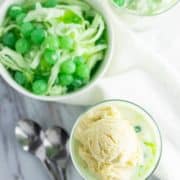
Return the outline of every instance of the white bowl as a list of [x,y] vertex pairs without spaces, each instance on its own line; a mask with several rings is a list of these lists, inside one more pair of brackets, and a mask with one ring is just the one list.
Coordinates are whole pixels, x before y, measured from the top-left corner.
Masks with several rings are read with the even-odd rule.
[[[74,92],[65,95],[53,96],[42,96],[36,95],[25,89],[14,81],[10,74],[2,64],[0,64],[0,74],[3,78],[9,85],[20,93],[28,97],[39,100],[46,101],[50,101],[65,102],[71,104],[71,99],[76,99],[76,97],[80,97],[82,93],[84,93],[96,83],[105,73],[111,61],[114,49],[114,35],[113,28],[114,28],[111,22],[111,19],[108,12],[107,11],[109,10],[98,1],[94,0],[87,0],[88,3],[101,14],[104,18],[106,22],[108,30],[108,42],[109,40],[108,49],[105,58],[101,64],[94,77],[89,83],[89,84]],[[1,15],[0,18],[0,22],[1,24],[5,16],[7,10],[10,5],[20,1],[16,0],[17,1],[10,0],[6,0],[1,3],[0,8]]]

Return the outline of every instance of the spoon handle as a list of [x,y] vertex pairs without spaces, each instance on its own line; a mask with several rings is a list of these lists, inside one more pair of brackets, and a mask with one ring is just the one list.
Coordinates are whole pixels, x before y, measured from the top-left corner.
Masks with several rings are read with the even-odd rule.
[[59,170],[56,165],[57,164],[55,164],[52,162],[48,160],[46,160],[45,159],[44,164],[50,175],[53,180],[64,180],[63,175]]
[[65,167],[64,169],[63,167],[62,170],[61,169],[64,179],[65,180],[67,180],[66,171]]
[[60,169],[59,168],[59,172],[61,179],[62,180],[67,180],[67,179],[62,170]]
[[60,175],[62,179],[63,180],[67,180],[66,169],[67,168],[62,168],[58,166],[57,161],[56,163],[56,167],[58,167],[58,170]]

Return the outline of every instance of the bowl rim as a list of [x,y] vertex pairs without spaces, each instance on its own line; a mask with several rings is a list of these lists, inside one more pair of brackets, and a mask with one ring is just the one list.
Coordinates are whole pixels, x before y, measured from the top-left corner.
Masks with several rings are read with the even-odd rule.
[[117,102],[126,103],[134,106],[146,114],[149,118],[149,119],[153,124],[156,129],[159,143],[159,148],[160,148],[158,152],[157,162],[156,163],[152,169],[149,173],[146,178],[147,179],[151,177],[158,167],[161,159],[162,157],[163,145],[161,132],[158,124],[157,123],[157,122],[150,113],[141,106],[131,101],[122,99],[109,99],[97,103],[93,105],[92,105],[88,108],[76,118],[76,120],[71,131],[69,142],[69,147],[71,159],[75,168],[81,176],[82,177],[86,179],[83,174],[81,170],[79,169],[81,169],[77,164],[73,155],[73,153],[72,148],[73,150],[72,144],[75,130],[77,126],[80,121],[81,116],[92,109],[102,104],[108,103],[111,102]]
[[120,11],[125,13],[129,15],[132,15],[138,17],[153,17],[161,15],[164,13],[165,13],[177,5],[180,1],[180,0],[176,0],[176,1],[165,8],[161,8],[163,9],[157,12],[158,13],[148,14],[138,13],[132,10],[128,10],[130,9],[124,7],[124,8],[119,6],[112,0],[110,0],[112,5],[113,5],[113,7]]
[[[73,92],[62,95],[44,96],[46,95],[37,95],[27,90],[17,83],[15,81],[11,76],[4,66],[5,65],[0,64],[0,76],[14,89],[18,92],[26,96],[26,97],[30,97],[30,98],[42,101],[58,102],[64,101],[75,98],[80,95],[86,92],[87,91],[99,81],[103,76],[106,73],[112,59],[113,52],[114,46],[114,40],[113,23],[111,23],[111,19],[109,18],[108,14],[103,6],[101,6],[101,10],[97,8],[100,6],[96,7],[96,4],[86,0],[86,4],[87,3],[96,11],[103,17],[106,25],[108,37],[108,48],[106,51],[105,56],[100,66],[96,72],[94,76],[88,84],[81,88]],[[1,3],[7,3],[7,1],[5,1]],[[0,9],[4,7],[2,6],[1,6]]]

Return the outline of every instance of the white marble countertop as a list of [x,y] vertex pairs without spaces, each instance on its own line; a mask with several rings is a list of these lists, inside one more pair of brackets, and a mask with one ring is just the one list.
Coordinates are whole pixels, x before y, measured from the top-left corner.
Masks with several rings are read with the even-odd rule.
[[[36,120],[45,128],[51,126],[55,124],[63,126],[70,132],[73,124],[76,118],[86,107],[76,107],[58,104],[59,103],[48,103],[40,102],[24,97],[13,90],[1,79],[0,80],[0,148],[0,179],[5,180],[19,180],[17,179],[26,180],[44,180],[49,179],[46,173],[42,167],[39,161],[27,153],[23,153],[19,147],[16,143],[14,135],[14,126],[16,122],[19,118],[30,118]],[[176,68],[180,69],[180,55],[179,51],[180,33],[180,25],[179,21],[180,13],[180,4],[166,14],[158,18],[156,22],[148,30],[141,32],[135,32],[139,38],[143,39],[147,44],[149,46],[157,52],[169,59]],[[81,180],[81,179],[70,163],[67,171],[69,180]]]
[[[1,79],[0,80],[0,135],[0,179],[3,180],[39,180],[48,180],[49,178],[47,174],[44,170],[39,161],[34,157],[22,151],[15,141],[14,132],[14,127],[18,119],[23,118],[29,118],[35,120],[41,124],[43,128],[46,128],[55,125],[59,125],[64,127],[70,132],[74,122],[77,116],[83,111],[84,111],[85,107],[75,107],[64,105],[57,103],[51,103],[39,102],[25,97],[17,93],[12,89]],[[69,180],[82,180],[72,166],[72,164],[70,164],[67,171],[68,177]]]

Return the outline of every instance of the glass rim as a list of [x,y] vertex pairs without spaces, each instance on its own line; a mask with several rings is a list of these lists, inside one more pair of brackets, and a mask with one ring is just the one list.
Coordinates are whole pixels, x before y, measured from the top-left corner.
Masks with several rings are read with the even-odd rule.
[[113,6],[119,10],[121,10],[121,11],[130,15],[133,15],[139,17],[151,17],[160,15],[167,12],[168,11],[177,5],[180,1],[180,0],[176,0],[176,1],[165,8],[161,8],[163,9],[157,12],[158,13],[148,14],[138,13],[135,11],[131,10],[127,8],[124,8],[119,6],[112,0],[110,0]]
[[71,132],[70,141],[70,153],[72,161],[75,166],[75,168],[83,178],[85,178],[82,173],[80,169],[74,159],[72,153],[72,141],[74,133],[74,131],[77,126],[79,122],[79,120],[82,115],[90,110],[95,107],[102,104],[110,102],[118,102],[116,101],[127,103],[137,107],[138,108],[144,112],[150,119],[155,126],[157,130],[160,149],[159,150],[157,161],[155,165],[149,173],[146,178],[146,180],[152,176],[158,167],[162,156],[163,145],[162,141],[162,137],[160,129],[157,123],[151,114],[144,109],[144,108],[137,104],[133,102],[128,100],[118,99],[108,99],[110,100],[105,100],[94,104],[90,106],[82,113],[76,118],[76,120],[75,124],[74,124]]

